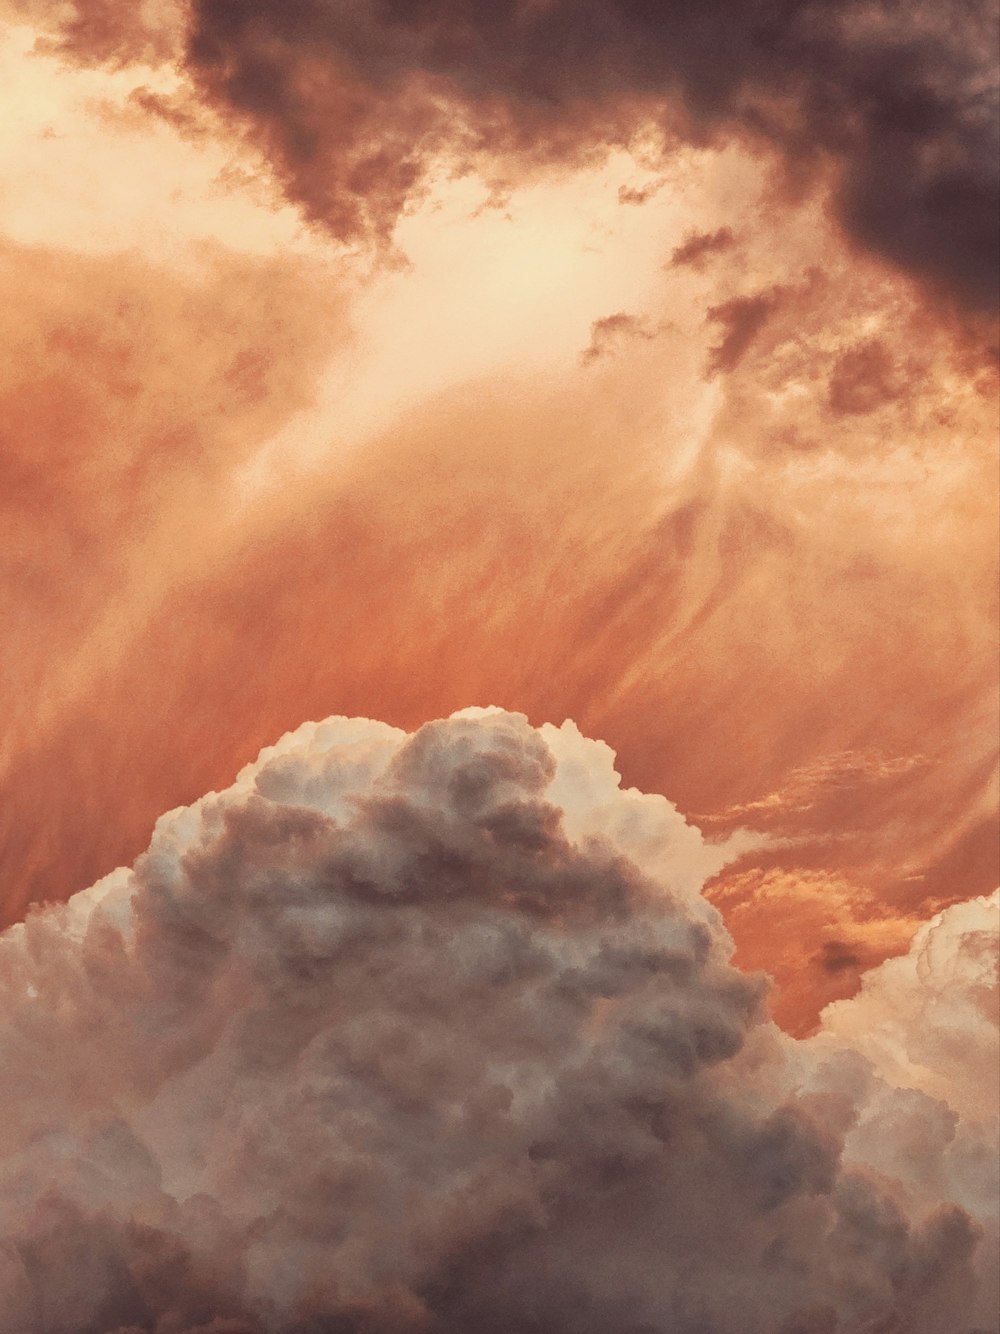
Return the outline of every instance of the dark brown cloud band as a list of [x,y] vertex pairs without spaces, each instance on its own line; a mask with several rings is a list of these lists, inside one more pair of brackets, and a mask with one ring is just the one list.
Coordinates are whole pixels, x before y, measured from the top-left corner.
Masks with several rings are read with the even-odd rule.
[[346,4],[320,0],[195,0],[187,61],[209,97],[245,124],[272,157],[293,195],[341,236],[388,230],[435,154],[484,148],[523,155],[564,156],[630,130],[621,104],[637,97],[648,114],[665,99],[684,108],[686,135],[696,141],[738,131],[772,143],[799,165],[828,154],[838,164],[836,198],[840,218],[863,245],[972,306],[992,306],[997,288],[998,170],[993,6],[977,3],[920,4],[718,0],[706,5],[625,0],[552,0],[484,4],[471,0]]
[[[778,148],[796,175],[832,161],[837,215],[857,242],[970,308],[993,309],[997,295],[998,140],[997,15],[987,0],[949,0],[905,5],[889,0],[721,0],[698,6],[679,0],[386,0],[193,0],[187,19],[166,3],[138,22],[133,5],[77,0],[68,17],[61,7],[59,45],[74,58],[114,63],[163,59],[170,45],[194,75],[205,97],[269,156],[291,197],[339,238],[383,240],[442,154],[461,167],[479,153],[504,156],[512,169],[528,160],[571,160],[628,138],[640,124],[658,120],[671,141],[703,143],[734,134]],[[36,22],[52,21],[46,4],[21,2]]]

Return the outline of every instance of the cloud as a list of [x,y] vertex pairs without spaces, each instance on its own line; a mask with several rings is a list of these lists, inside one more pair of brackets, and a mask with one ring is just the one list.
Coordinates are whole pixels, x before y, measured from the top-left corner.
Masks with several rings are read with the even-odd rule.
[[863,1053],[896,1084],[916,1088],[949,1102],[957,1113],[989,1125],[1000,1115],[1000,1089],[992,1078],[969,1078],[969,1071],[988,1071],[996,1066],[998,935],[999,892],[953,905],[921,925],[906,953],[865,974],[857,996],[828,1006],[822,1014],[822,1041],[837,1042]]
[[[904,953],[922,920],[916,911],[887,902],[889,896],[874,894],[862,874],[803,866],[801,839],[792,839],[790,847],[781,842],[752,850],[707,884],[705,894],[722,913],[737,944],[735,962],[746,970],[765,969],[775,981],[770,1010],[777,1023],[798,1037],[815,1031],[819,1010],[828,1003],[854,994],[867,970],[882,962],[888,955]],[[828,863],[836,860],[828,854],[822,860]]]
[[647,203],[658,194],[661,189],[667,184],[667,178],[662,177],[636,187],[624,185],[620,186],[618,192],[618,200],[620,204],[630,206],[640,206]]
[[618,312],[595,320],[591,327],[591,342],[581,354],[581,364],[587,365],[608,355],[623,342],[636,339],[651,340],[657,338],[657,331],[648,328],[642,319],[626,312]]
[[997,288],[995,224],[998,202],[996,65],[996,14],[986,2],[897,6],[886,0],[775,5],[719,0],[710,5],[638,4],[630,0],[483,5],[464,0],[434,0],[406,7],[385,0],[365,6],[332,4],[324,0],[195,0],[186,32],[170,10],[155,9],[144,40],[135,7],[80,0],[52,16],[63,51],[83,60],[147,60],[170,31],[202,93],[256,140],[305,211],[344,239],[388,238],[396,218],[443,159],[460,167],[481,154],[519,163],[563,161],[627,139],[652,119],[665,128],[668,142],[702,142],[737,133],[751,143],[775,145],[799,180],[824,160],[834,165],[836,213],[858,242],[970,306],[993,309]]
[[734,370],[781,301],[784,292],[778,287],[748,295],[735,297],[708,309],[707,320],[721,327],[722,335],[721,341],[711,349],[707,373],[714,376]]
[[[0,242],[0,268],[8,295],[0,315],[0,333],[11,354],[0,375],[3,446],[0,452],[0,516],[6,535],[0,566],[5,633],[0,656],[7,685],[5,739],[0,751],[0,775],[6,785],[25,756],[36,755],[49,726],[111,671],[130,634],[146,621],[166,585],[199,572],[224,548],[232,510],[233,473],[291,417],[310,403],[323,358],[348,341],[345,297],[326,270],[292,256],[277,261],[206,248],[185,268],[152,263],[136,255],[84,256],[53,248]],[[8,912],[23,911],[36,868],[29,845],[33,830],[18,818],[0,820],[0,845],[21,870],[8,898]],[[89,880],[108,867],[55,835],[48,848],[69,854]]]
[[[120,543],[122,527],[146,527],[171,483],[218,476],[308,402],[323,354],[345,336],[346,316],[335,298],[326,304],[308,298],[323,271],[300,260],[240,256],[219,247],[205,248],[187,269],[149,262],[136,254],[85,256],[54,247],[24,246],[0,240],[0,266],[9,296],[0,317],[0,331],[13,354],[0,379],[5,438],[0,470],[4,508],[34,513],[59,501],[67,540],[82,548],[103,528]],[[24,531],[25,541],[52,539],[44,530]],[[29,580],[35,573],[29,559],[23,573]],[[7,559],[18,559],[17,543]]]
[[[726,852],[707,844],[665,799],[621,790],[608,747],[585,740],[572,724],[537,729],[501,710],[469,710],[408,735],[384,724],[339,718],[306,725],[263,752],[230,789],[163,816],[145,855],[63,906],[38,911],[0,938],[2,1105],[0,1152],[0,1328],[26,1334],[72,1334],[92,1330],[266,1334],[310,1330],[587,1334],[605,1330],[730,1334],[896,1327],[910,1334],[947,1334],[991,1319],[982,1223],[960,1189],[931,1199],[844,1143],[902,1090],[844,1041],[822,1049],[783,1038],[763,1017],[763,981],[731,966],[729,937],[699,888]],[[956,1110],[924,1094],[919,1130],[934,1146],[954,1138]],[[920,969],[906,984],[921,995]]]
[[891,354],[882,341],[871,339],[845,350],[838,359],[829,381],[829,405],[836,414],[867,414],[899,398],[906,390],[906,385],[899,375]]
[[735,245],[735,236],[730,228],[722,227],[710,232],[693,232],[678,246],[673,250],[670,262],[673,267],[686,266],[698,269],[703,267],[707,259],[730,249]]
[[130,6],[114,0],[74,0],[55,9],[49,0],[3,0],[3,10],[8,18],[45,30],[48,26],[54,31],[39,42],[39,48],[118,67],[134,63],[154,64],[176,56],[184,15],[182,0],[148,0],[140,6]]
[[905,1181],[912,1198],[926,1203],[945,1194],[963,1198],[984,1223],[982,1262],[994,1292],[1000,1284],[1000,1187],[996,1142],[1000,1102],[1000,1088],[993,1075],[998,1067],[998,967],[1000,891],[951,906],[920,926],[907,951],[865,974],[857,996],[830,1004],[823,1013],[819,1031],[809,1043],[813,1050],[864,1056],[882,1082],[846,1137],[845,1151],[851,1159],[874,1166]]

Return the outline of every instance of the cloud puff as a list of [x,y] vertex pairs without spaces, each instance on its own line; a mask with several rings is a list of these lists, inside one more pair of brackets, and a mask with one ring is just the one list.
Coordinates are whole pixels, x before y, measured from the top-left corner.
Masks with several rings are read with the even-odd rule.
[[[305,726],[262,753],[229,790],[163,817],[144,856],[63,906],[39,911],[1,937],[0,1329],[21,1334],[370,1331],[755,1334],[883,1329],[940,1334],[985,1324],[989,1293],[977,1289],[982,1226],[956,1195],[918,1196],[904,1180],[843,1156],[844,1138],[890,1086],[857,1051],[792,1042],[765,1020],[763,981],[731,966],[729,936],[699,888],[728,853],[705,842],[664,798],[620,790],[611,752],[568,725],[533,729],[522,716],[474,709],[408,734],[373,721],[337,719]],[[954,1133],[953,1109],[924,1094],[923,1136]]]
[[862,1055],[881,1081],[863,1107],[845,1142],[845,1155],[904,1181],[911,1198],[926,1203],[947,1197],[960,1200],[978,1216],[984,1226],[979,1265],[994,1295],[1000,1288],[1000,1166],[996,1149],[1000,1094],[998,1083],[998,951],[1000,947],[1000,891],[948,907],[919,929],[905,955],[888,960],[864,976],[857,996],[830,1004],[823,1013],[820,1030],[808,1045],[816,1052]]
[[692,232],[673,250],[670,263],[673,267],[688,267],[700,269],[712,258],[732,249],[737,241],[730,227],[722,227],[710,232]]
[[952,906],[919,928],[906,955],[888,960],[865,975],[858,996],[828,1006],[823,1015],[824,1040],[840,1042],[864,1054],[895,1083],[920,1089],[951,1104],[960,1114],[989,1123],[1000,1114],[1000,1088],[994,1080],[980,1078],[975,1072],[989,1070],[996,1060],[998,940],[999,892]]
[[590,343],[581,354],[580,360],[582,365],[588,365],[610,354],[623,343],[637,339],[651,341],[657,337],[657,331],[649,328],[642,319],[626,312],[618,312],[598,319],[592,323]]

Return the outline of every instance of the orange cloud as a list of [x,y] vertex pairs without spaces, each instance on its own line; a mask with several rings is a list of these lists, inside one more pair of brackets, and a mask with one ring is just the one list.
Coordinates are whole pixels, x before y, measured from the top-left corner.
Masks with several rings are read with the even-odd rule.
[[[89,258],[7,244],[1,256],[7,300],[0,315],[0,328],[9,356],[0,379],[3,449],[0,459],[0,500],[6,537],[2,568],[6,726],[0,764],[6,781],[66,718],[99,710],[106,679],[154,609],[161,590],[201,570],[227,542],[219,504],[227,504],[232,470],[310,399],[319,352],[345,333],[342,313],[313,297],[312,276],[296,265],[207,253],[200,275],[182,276],[137,258]],[[12,810],[3,832],[8,852],[29,875],[10,896],[8,912],[22,909],[31,871],[17,853],[33,823],[26,810]]]

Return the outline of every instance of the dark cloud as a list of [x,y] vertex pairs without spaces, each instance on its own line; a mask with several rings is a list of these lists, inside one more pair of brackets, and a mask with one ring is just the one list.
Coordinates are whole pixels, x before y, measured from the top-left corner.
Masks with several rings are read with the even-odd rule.
[[737,131],[775,144],[798,164],[826,155],[838,162],[837,208],[859,242],[973,306],[993,305],[997,289],[996,15],[986,3],[914,4],[817,0],[717,0],[711,5],[622,0],[479,4],[464,0],[343,4],[322,0],[195,0],[187,59],[206,94],[246,126],[274,160],[293,195],[339,235],[386,234],[403,203],[421,186],[431,157],[487,148],[527,156],[564,156],[604,139],[619,140],[666,99],[684,108],[687,137],[697,141]]
[[46,3],[23,0],[16,8],[60,28],[55,44],[71,58],[117,63],[166,57],[172,40],[206,95],[268,154],[292,197],[316,220],[344,239],[387,239],[402,208],[423,186],[433,161],[444,155],[459,167],[482,151],[535,160],[563,160],[627,138],[652,117],[695,144],[738,133],[782,151],[796,172],[823,159],[835,163],[837,213],[858,242],[973,309],[995,307],[998,278],[997,14],[987,0],[950,0],[902,5],[890,0],[716,0],[708,5],[642,0],[508,0],[487,6],[470,0],[378,0],[366,5],[329,0],[193,0],[187,28],[170,3],[148,11],[111,0],[78,0],[54,14]]
[[735,243],[735,238],[730,228],[724,227],[712,232],[700,233],[696,232],[691,234],[673,251],[670,262],[671,266],[676,267],[686,266],[701,269],[708,258],[732,248]]
[[711,350],[707,368],[709,376],[732,371],[737,366],[780,303],[783,289],[773,288],[753,295],[736,297],[712,307],[707,312],[708,321],[719,325],[722,331],[721,341]]
[[828,972],[839,973],[848,970],[859,970],[862,960],[856,951],[848,944],[842,941],[826,941],[817,957],[820,966]]
[[665,179],[661,178],[641,187],[620,186],[618,193],[619,204],[638,206],[646,203],[658,193],[666,183]]
[[[762,1017],[763,983],[729,964],[730,941],[698,888],[719,857],[664,799],[620,790],[608,748],[584,740],[572,725],[534,730],[519,715],[473,711],[407,734],[366,720],[332,719],[281,740],[227,790],[163,818],[146,855],[65,906],[38,913],[0,938],[3,1145],[0,1149],[0,1328],[19,1334],[302,1334],[306,1331],[396,1334],[608,1334],[771,1334],[775,1329],[944,1334],[982,1318],[989,1254],[971,1204],[872,1171],[884,1086],[859,1056],[784,1040]],[[930,1163],[962,1165],[972,1150],[946,1106],[924,1096],[907,1115]],[[864,1116],[870,1147],[849,1153],[844,1133]],[[931,978],[947,974],[952,951],[937,944]],[[978,922],[976,906],[954,938],[961,946]],[[874,988],[867,999],[881,1011],[893,1001]]]
[[884,342],[872,338],[840,354],[829,380],[829,403],[832,410],[839,415],[848,414],[867,414],[897,399],[905,391],[906,383]]
[[591,341],[581,355],[582,364],[587,365],[606,355],[621,343],[636,339],[651,340],[656,337],[656,331],[648,328],[642,319],[625,312],[618,312],[594,321],[591,330]]

